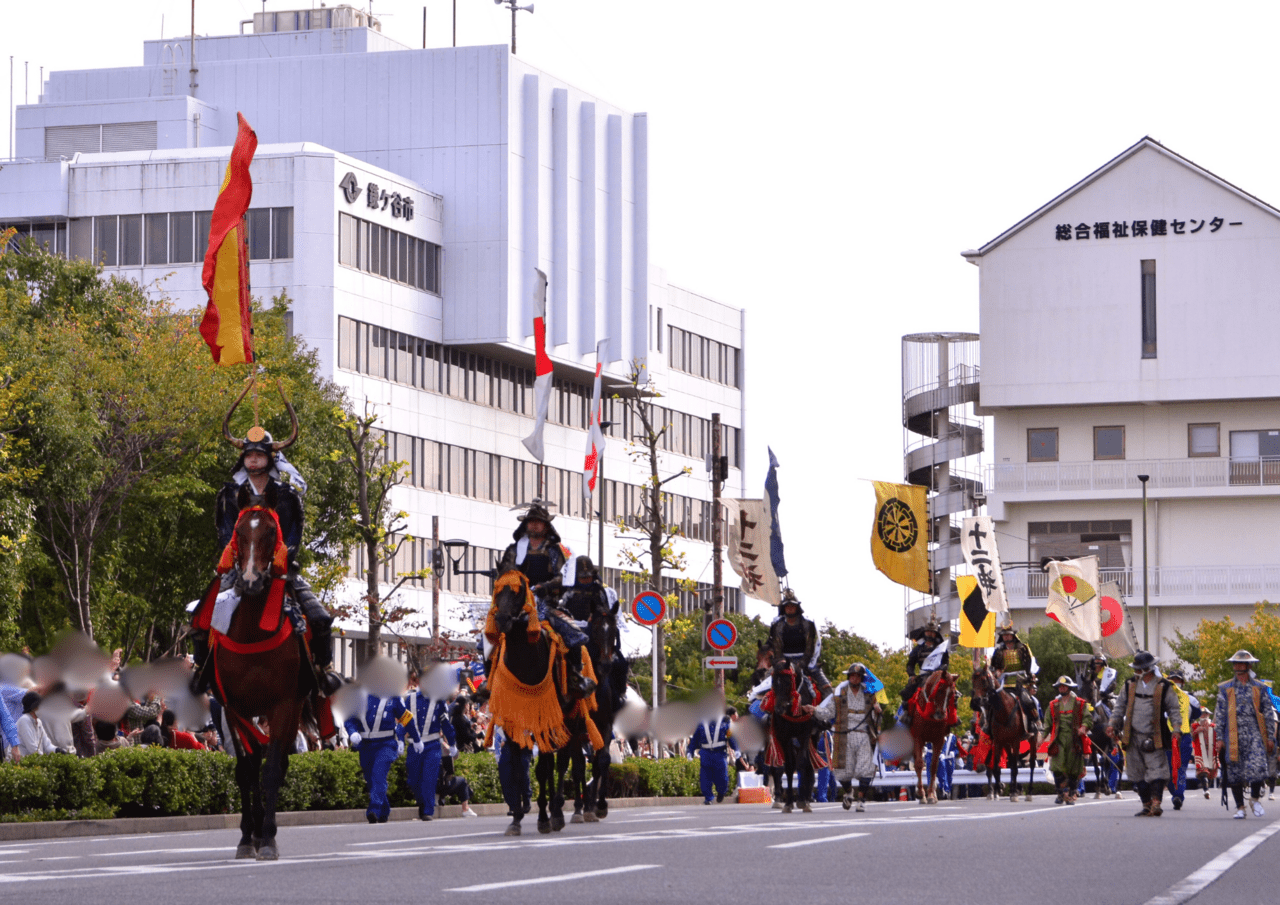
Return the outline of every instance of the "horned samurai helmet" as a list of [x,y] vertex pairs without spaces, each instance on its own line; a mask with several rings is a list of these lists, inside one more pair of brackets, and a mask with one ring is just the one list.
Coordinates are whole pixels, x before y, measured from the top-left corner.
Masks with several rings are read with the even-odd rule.
[[241,451],[241,464],[245,455],[254,451],[260,451],[267,455],[269,462],[274,463],[276,453],[280,452],[292,445],[298,437],[298,420],[294,408],[285,396],[282,388],[277,384],[278,390],[291,419],[291,434],[285,441],[276,441],[258,423],[251,427],[244,438],[237,438],[231,433],[230,422],[235,410],[255,384],[257,378],[251,378],[226,414],[223,424],[223,433],[226,440],[233,446]]

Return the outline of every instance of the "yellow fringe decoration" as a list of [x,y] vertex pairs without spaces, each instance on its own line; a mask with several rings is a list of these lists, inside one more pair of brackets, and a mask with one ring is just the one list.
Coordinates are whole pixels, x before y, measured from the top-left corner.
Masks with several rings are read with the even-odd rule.
[[492,743],[493,726],[499,726],[507,737],[522,747],[531,748],[536,743],[541,751],[550,752],[558,749],[570,741],[555,684],[556,661],[560,660],[563,671],[562,643],[558,651],[553,643],[553,656],[543,679],[536,685],[527,685],[515,677],[504,664],[505,638],[499,636],[493,659],[492,675],[488,678],[492,690],[488,706],[494,717],[486,734],[486,746]]
[[[594,751],[600,751],[605,747],[605,743],[590,714],[599,709],[594,691],[593,694],[580,700],[575,705],[570,717],[580,717],[584,720],[588,738]],[[599,684],[587,651],[584,647],[581,651],[582,674],[593,682]]]

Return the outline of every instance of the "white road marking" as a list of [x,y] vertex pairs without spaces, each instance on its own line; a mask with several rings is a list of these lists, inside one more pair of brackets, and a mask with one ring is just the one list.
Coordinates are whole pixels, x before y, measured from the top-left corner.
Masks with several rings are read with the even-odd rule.
[[774,845],[768,847],[772,849],[787,849],[810,845],[843,840],[861,837],[869,835],[868,833],[859,832],[851,833],[833,836]]
[[392,845],[402,845],[407,843],[424,842],[438,840],[480,837],[493,837],[496,833],[492,831],[421,837],[415,837],[395,839],[386,839],[348,844],[353,847],[383,846]]
[[692,816],[670,816],[666,817],[640,818],[611,821],[611,825],[616,825],[636,823],[665,822],[669,821],[690,820],[695,818]]
[[635,865],[554,876],[500,882],[470,886],[444,889],[445,892],[484,892],[516,886],[520,887],[540,884],[555,883],[659,868],[661,865],[648,864],[644,865]]
[[1280,831],[1280,821],[1276,821],[1247,837],[1159,895],[1149,900],[1145,905],[1181,905],[1194,897],[1255,849],[1268,838]]

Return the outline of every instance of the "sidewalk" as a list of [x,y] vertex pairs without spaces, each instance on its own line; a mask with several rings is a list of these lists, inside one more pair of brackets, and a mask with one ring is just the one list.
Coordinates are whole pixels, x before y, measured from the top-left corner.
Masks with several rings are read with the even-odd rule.
[[[0,842],[63,838],[203,831],[240,828],[240,814],[221,815],[208,815],[73,821],[52,821],[0,824]],[[366,817],[364,809],[351,810],[282,812],[277,814],[277,825],[281,827],[357,823],[365,823]],[[622,808],[693,805],[701,803],[701,797],[650,797],[609,800],[610,811]],[[479,816],[506,816],[507,804],[471,804]],[[435,819],[461,818],[461,805],[445,805],[436,807]],[[417,807],[392,808],[390,821],[413,820],[417,818]],[[567,801],[566,820],[572,812],[572,803]]]

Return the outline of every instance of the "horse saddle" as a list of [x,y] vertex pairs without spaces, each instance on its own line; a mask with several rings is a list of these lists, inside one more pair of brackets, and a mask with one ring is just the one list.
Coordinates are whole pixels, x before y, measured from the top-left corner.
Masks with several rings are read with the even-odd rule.
[[[203,631],[215,630],[223,634],[227,633],[234,613],[240,602],[240,594],[233,589],[221,590],[221,578],[215,578],[193,614],[192,624],[195,629]],[[305,634],[306,626],[305,619],[287,589],[287,581],[283,578],[275,578],[272,583],[257,626],[262,630],[273,633],[280,630],[282,620],[287,612],[295,631],[300,635]]]

